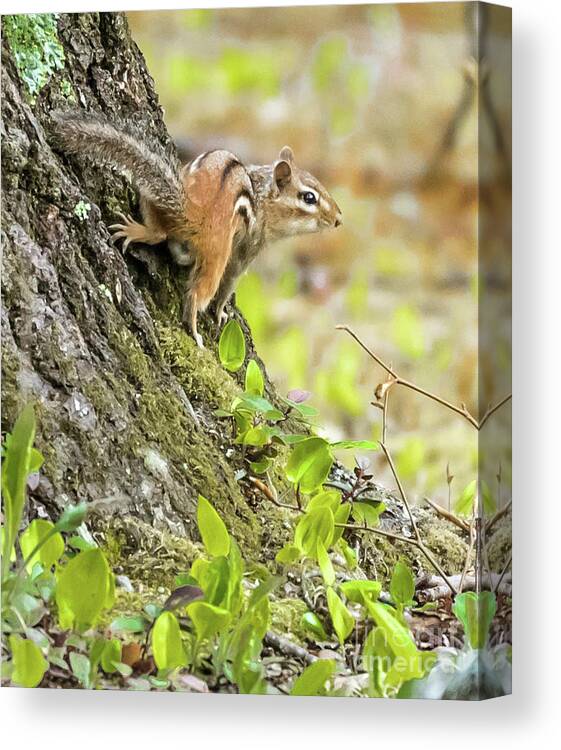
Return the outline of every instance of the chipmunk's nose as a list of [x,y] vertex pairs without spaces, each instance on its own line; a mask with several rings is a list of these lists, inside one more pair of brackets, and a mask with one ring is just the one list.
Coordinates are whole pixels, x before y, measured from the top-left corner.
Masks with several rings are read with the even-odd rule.
[[339,212],[336,216],[334,223],[335,228],[339,227],[342,223],[342,214]]

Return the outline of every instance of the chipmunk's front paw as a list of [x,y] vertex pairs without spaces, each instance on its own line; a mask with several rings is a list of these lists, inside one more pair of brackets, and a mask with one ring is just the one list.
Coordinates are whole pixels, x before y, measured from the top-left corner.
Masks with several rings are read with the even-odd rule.
[[128,245],[132,242],[142,242],[145,238],[145,226],[135,221],[130,215],[126,215],[122,213],[117,213],[117,216],[121,219],[122,223],[115,224],[108,227],[111,233],[111,242],[124,238],[123,247],[123,251],[127,251]]
[[203,349],[205,348],[204,346],[203,339],[201,334],[197,332],[193,334],[194,339],[196,343],[199,348]]

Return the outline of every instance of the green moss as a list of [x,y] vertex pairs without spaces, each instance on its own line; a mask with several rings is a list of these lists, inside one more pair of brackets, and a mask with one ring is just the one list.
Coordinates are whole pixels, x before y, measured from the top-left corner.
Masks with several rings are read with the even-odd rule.
[[7,425],[11,426],[25,405],[23,396],[17,384],[17,377],[19,370],[17,358],[15,354],[7,351],[7,347],[2,346],[2,353],[1,401],[2,405],[2,421]]
[[503,569],[512,551],[512,531],[510,523],[510,518],[508,522],[498,527],[488,541],[486,546],[490,569],[495,572],[500,573]]
[[109,333],[109,340],[110,344],[123,359],[125,363],[126,377],[136,385],[144,386],[148,386],[153,382],[153,378],[150,361],[134,335],[125,327],[121,327]]
[[282,635],[295,642],[302,644],[306,639],[306,632],[301,623],[302,616],[308,609],[307,605],[300,599],[288,599],[271,600],[271,629],[275,632]]
[[64,67],[65,56],[63,48],[57,36],[56,14],[31,14],[27,15],[11,15],[3,17],[3,30],[14,57],[19,75],[26,86],[30,96],[33,100],[49,80],[53,72]]
[[184,388],[189,396],[195,400],[203,400],[214,407],[228,409],[236,396],[240,394],[240,389],[235,382],[221,366],[213,352],[206,349],[200,349],[183,328],[158,324],[157,329],[163,358],[170,366],[172,371]]
[[[462,572],[465,563],[468,547],[465,540],[456,533],[455,527],[445,520],[438,517],[434,514],[428,512],[419,524],[419,529],[424,542],[428,548],[443,567],[446,573],[451,574]],[[424,567],[428,566],[425,561]]]

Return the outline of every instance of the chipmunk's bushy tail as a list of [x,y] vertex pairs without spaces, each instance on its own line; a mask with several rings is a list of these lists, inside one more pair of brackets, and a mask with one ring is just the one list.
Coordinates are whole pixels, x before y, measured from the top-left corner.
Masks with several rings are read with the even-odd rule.
[[184,210],[184,193],[178,166],[164,153],[163,149],[148,145],[130,134],[118,129],[103,117],[79,111],[77,112],[56,112],[52,114],[55,134],[63,151],[74,154],[84,154],[96,162],[109,164],[130,174],[141,195],[158,206],[159,209],[167,214],[172,222],[181,222]]

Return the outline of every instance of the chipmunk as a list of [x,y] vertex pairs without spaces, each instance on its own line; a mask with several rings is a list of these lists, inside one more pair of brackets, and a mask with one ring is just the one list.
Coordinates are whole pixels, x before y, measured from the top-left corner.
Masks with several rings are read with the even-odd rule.
[[150,146],[129,133],[119,130],[106,119],[82,113],[55,113],[53,117],[57,136],[63,149],[69,153],[84,153],[97,162],[110,164],[128,173],[139,192],[142,223],[119,213],[120,222],[109,227],[113,240],[123,239],[123,250],[133,243],[158,244],[166,241],[176,264],[192,267],[183,309],[183,322],[190,330],[198,346],[204,346],[197,328],[197,315],[214,300],[216,322],[220,325],[225,318],[224,308],[234,289],[236,280],[268,243],[287,237],[339,226],[342,221],[340,209],[328,192],[315,177],[295,165],[292,150],[285,145],[273,165],[245,166],[231,151],[219,150],[205,152],[182,167],[160,147]]

